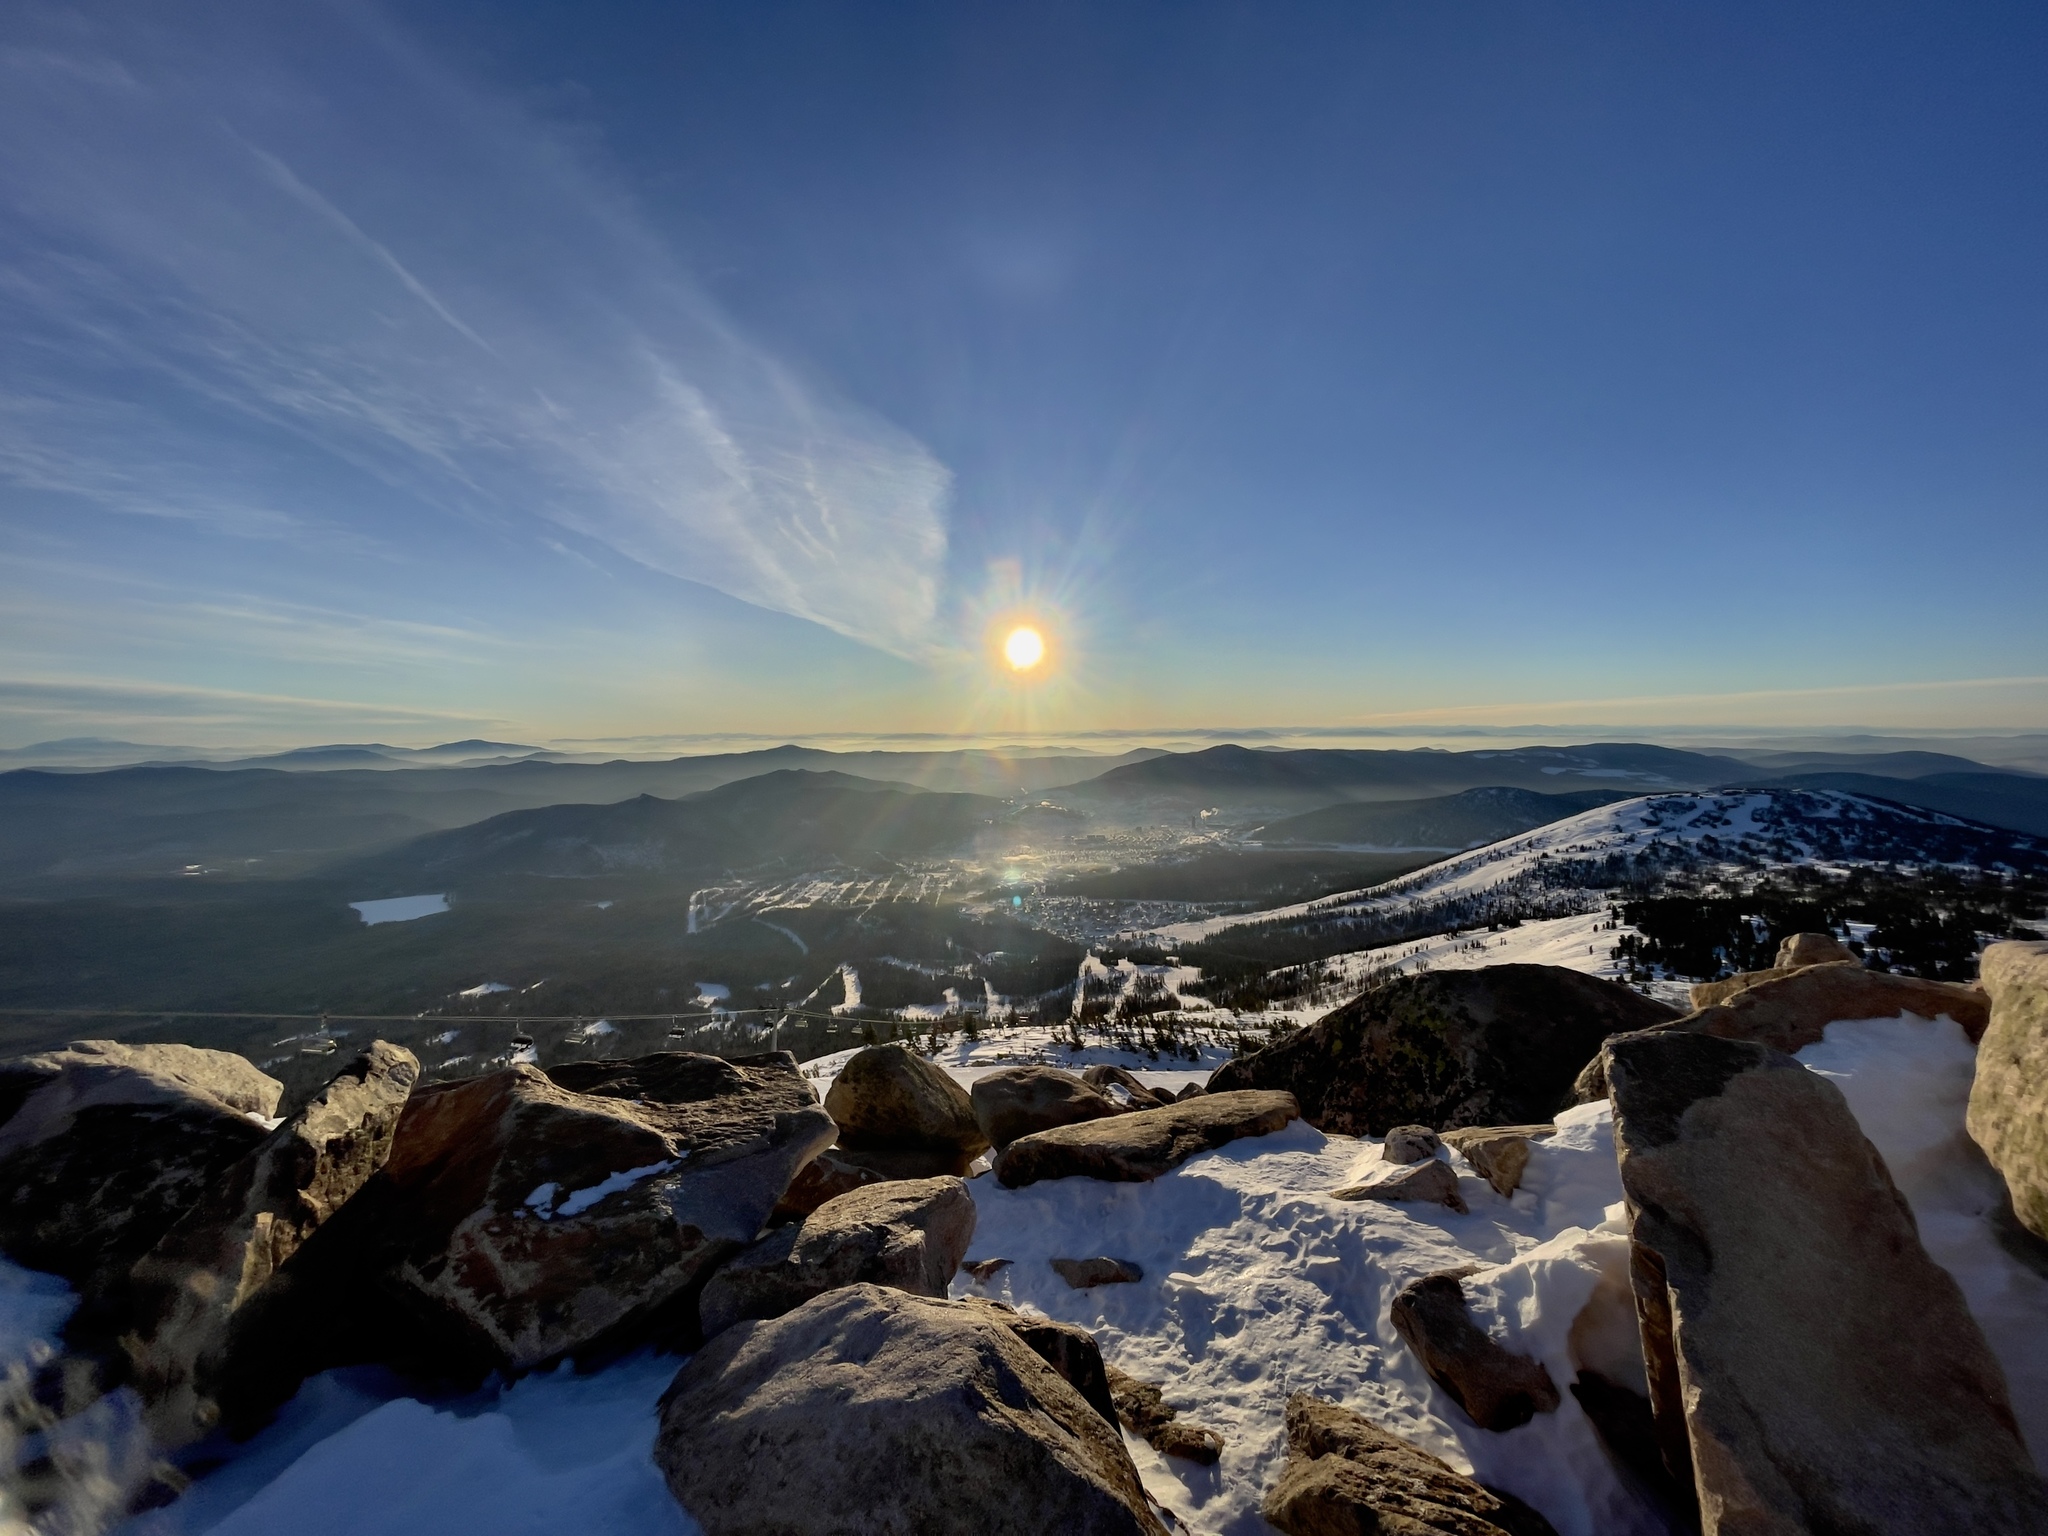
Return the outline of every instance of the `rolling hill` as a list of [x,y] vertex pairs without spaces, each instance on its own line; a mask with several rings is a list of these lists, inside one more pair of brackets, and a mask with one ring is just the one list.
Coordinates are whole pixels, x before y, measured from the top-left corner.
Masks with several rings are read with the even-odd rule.
[[1248,836],[1265,846],[1307,845],[1378,850],[1414,850],[1455,852],[1492,842],[1631,796],[1627,790],[1586,790],[1553,795],[1498,785],[1420,800],[1348,802],[1273,821],[1253,830]]

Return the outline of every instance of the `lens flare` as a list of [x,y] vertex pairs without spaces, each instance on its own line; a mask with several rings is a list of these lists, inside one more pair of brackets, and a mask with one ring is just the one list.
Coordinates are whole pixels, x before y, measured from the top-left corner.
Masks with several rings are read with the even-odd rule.
[[1040,663],[1045,653],[1044,639],[1037,629],[1027,626],[1019,626],[1008,635],[1003,646],[1004,656],[1012,668],[1020,672],[1032,669]]

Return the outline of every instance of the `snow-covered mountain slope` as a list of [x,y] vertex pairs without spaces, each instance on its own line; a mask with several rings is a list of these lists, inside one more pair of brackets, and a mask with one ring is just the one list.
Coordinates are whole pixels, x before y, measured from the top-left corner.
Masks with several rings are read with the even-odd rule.
[[1563,915],[1588,909],[1599,892],[1646,874],[1713,867],[1757,869],[1797,863],[1842,865],[1878,863],[2048,869],[2048,839],[1996,829],[1935,812],[1844,793],[1774,789],[1642,797],[1610,805],[1456,856],[1376,887],[1285,907],[1169,925],[1153,931],[1161,944],[1189,944],[1249,923],[1309,923],[1440,907],[1474,923],[1486,921],[1490,911]]

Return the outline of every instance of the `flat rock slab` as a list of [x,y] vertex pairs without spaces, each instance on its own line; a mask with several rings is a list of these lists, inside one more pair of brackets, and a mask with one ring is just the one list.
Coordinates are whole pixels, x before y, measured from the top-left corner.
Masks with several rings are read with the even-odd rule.
[[1080,1176],[1120,1182],[1140,1182],[1157,1178],[1190,1158],[1243,1137],[1271,1134],[1301,1116],[1294,1097],[1284,1091],[1217,1092],[1162,1107],[1035,1133],[1010,1144],[996,1157],[995,1175],[1006,1187],[1020,1187],[1046,1179]]
[[1990,1023],[1981,1041],[1968,1112],[1968,1132],[2004,1177],[2018,1221],[2037,1236],[2048,1237],[2048,942],[2007,942],[1988,946],[1981,958],[1981,975],[1991,1001]]
[[1954,1531],[1991,1536],[2048,1530],[2048,1492],[2015,1428],[2004,1378],[1954,1280],[1922,1249],[1912,1215],[1837,1087],[1785,1054],[1758,1043],[1686,1031],[1651,1031],[1610,1040],[1604,1053],[1612,1094],[1620,1175],[1632,1218],[1633,1272],[1658,1441],[1678,1483],[1696,1486],[1706,1533],[1852,1531],[1871,1536]]
[[679,1504],[712,1536],[1045,1536],[1165,1536],[1117,1430],[1072,1385],[982,1304],[943,1301],[864,1284],[829,1292],[778,1319],[739,1324],[712,1341],[681,1369],[663,1400],[654,1456]]
[[1264,1498],[1262,1514],[1287,1536],[1530,1536],[1557,1536],[1543,1516],[1510,1495],[1486,1488],[1433,1456],[1341,1406],[1298,1393],[1289,1398],[1286,1411],[1288,1454],[1279,1478]]
[[0,1246],[16,1263],[58,1273],[90,1293],[123,1287],[130,1267],[203,1197],[218,1176],[264,1141],[284,1088],[238,1055],[178,1045],[133,1046],[86,1040],[63,1049],[0,1062]]
[[1504,1348],[1470,1320],[1459,1271],[1445,1271],[1411,1282],[1396,1295],[1391,1308],[1391,1321],[1433,1379],[1483,1428],[1502,1432],[1528,1423],[1537,1413],[1557,1410],[1560,1394],[1542,1363]]
[[924,1180],[896,1181],[858,1189],[826,1202],[800,1224],[772,1231],[715,1272],[699,1297],[702,1332],[707,1338],[742,1320],[776,1317],[831,1289],[866,1281],[921,1295],[943,1297],[974,1232],[976,1209],[962,1179],[944,1177]]
[[1431,1157],[1423,1161],[1405,1164],[1385,1162],[1369,1166],[1359,1181],[1332,1192],[1333,1198],[1349,1201],[1372,1200],[1403,1203],[1435,1203],[1461,1213],[1469,1209],[1460,1192],[1456,1173],[1446,1162]]
[[1308,1122],[1328,1133],[1378,1137],[1399,1125],[1416,1124],[1437,1128],[1536,1121],[1552,1115],[1568,1104],[1575,1077],[1607,1036],[1674,1019],[1679,1012],[1617,983],[1552,965],[1505,965],[1400,977],[1372,988],[1316,1023],[1223,1066],[1210,1078],[1210,1090],[1275,1089],[1293,1092]]
[[1054,1258],[1049,1261],[1050,1267],[1064,1279],[1069,1286],[1078,1289],[1091,1288],[1107,1284],[1134,1283],[1143,1280],[1143,1269],[1133,1262],[1098,1256],[1085,1258]]

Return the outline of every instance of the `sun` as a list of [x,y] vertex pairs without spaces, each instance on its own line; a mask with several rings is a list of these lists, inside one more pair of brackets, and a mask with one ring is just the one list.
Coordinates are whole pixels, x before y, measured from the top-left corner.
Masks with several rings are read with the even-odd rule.
[[1046,649],[1044,639],[1038,630],[1029,626],[1019,626],[1009,633],[1003,644],[1003,653],[1010,666],[1018,672],[1027,672],[1036,667],[1043,659]]

